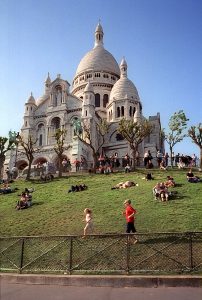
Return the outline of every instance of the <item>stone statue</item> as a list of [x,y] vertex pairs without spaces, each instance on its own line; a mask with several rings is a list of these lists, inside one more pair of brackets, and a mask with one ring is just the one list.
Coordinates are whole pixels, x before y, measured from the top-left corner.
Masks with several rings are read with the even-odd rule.
[[81,135],[82,133],[82,128],[81,121],[78,119],[74,119],[73,123],[74,133],[76,135]]
[[18,135],[19,134],[14,131],[9,131],[9,141],[15,143],[16,143],[16,139]]
[[57,97],[56,95],[57,99],[57,103],[60,104],[61,104],[62,95],[60,90],[57,91]]

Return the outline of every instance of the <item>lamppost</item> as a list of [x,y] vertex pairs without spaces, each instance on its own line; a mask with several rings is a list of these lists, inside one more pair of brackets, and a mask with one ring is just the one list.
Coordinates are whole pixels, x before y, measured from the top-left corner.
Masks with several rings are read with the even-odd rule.
[[15,138],[15,141],[16,150],[15,155],[15,160],[14,167],[16,167],[18,152],[18,147],[20,139],[20,135],[18,131]]

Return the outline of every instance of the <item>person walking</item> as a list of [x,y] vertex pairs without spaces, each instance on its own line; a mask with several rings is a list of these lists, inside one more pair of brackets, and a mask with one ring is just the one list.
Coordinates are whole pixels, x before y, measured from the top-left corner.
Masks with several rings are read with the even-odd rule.
[[85,220],[86,224],[84,228],[84,234],[83,238],[85,238],[87,234],[92,233],[93,231],[93,227],[92,214],[92,210],[88,208],[85,208],[84,210]]
[[[124,210],[123,214],[125,215],[126,219],[126,233],[132,233],[130,232],[135,233],[136,231],[136,229],[134,224],[135,220],[135,215],[137,212],[131,205],[131,201],[132,200],[128,199],[124,201],[125,212]],[[137,242],[137,238],[135,236],[134,239],[135,237],[134,244]]]

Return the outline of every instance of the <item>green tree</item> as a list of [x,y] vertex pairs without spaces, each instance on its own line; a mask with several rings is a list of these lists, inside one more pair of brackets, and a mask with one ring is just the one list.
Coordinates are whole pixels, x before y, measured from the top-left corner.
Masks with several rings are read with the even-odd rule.
[[[5,160],[6,155],[7,151],[11,150],[14,146],[15,145],[15,141],[16,133],[10,131],[9,134],[9,138],[0,136],[0,177],[1,177]],[[12,136],[11,134],[12,132]]]
[[[169,126],[169,131],[166,133],[165,131],[165,139],[169,146],[170,154],[170,158],[173,158],[172,157],[173,149],[175,145],[183,140],[187,135],[184,131],[187,127],[187,121],[189,121],[186,116],[183,110],[179,110],[179,111],[174,113],[170,118],[168,126]],[[173,167],[173,160],[171,159],[171,167]]]
[[96,123],[96,127],[98,135],[98,143],[95,143],[92,138],[92,131],[91,124],[83,122],[82,125],[82,134],[76,134],[80,141],[81,141],[86,145],[91,148],[92,152],[93,160],[93,171],[96,172],[97,155],[105,142],[105,137],[106,135],[109,131],[110,124],[104,119],[101,119],[100,121]]
[[149,121],[145,119],[138,122],[134,122],[133,120],[126,120],[124,117],[119,123],[119,128],[118,126],[117,132],[121,134],[127,141],[129,145],[132,152],[132,169],[134,170],[136,166],[137,156],[136,158],[138,151],[138,146],[141,144],[145,137],[146,137],[150,134],[151,134],[153,127],[149,122]]
[[56,145],[54,146],[54,150],[56,153],[58,158],[58,162],[59,166],[58,165],[59,171],[58,176],[59,178],[62,177],[62,165],[63,155],[64,151],[69,149],[71,147],[70,145],[66,147],[64,145],[65,139],[67,132],[65,129],[57,129],[54,135],[53,135],[56,141]]
[[36,144],[38,139],[34,138],[33,137],[31,134],[29,134],[27,139],[20,135],[18,135],[18,144],[23,148],[18,150],[18,151],[26,155],[28,162],[28,169],[27,173],[26,180],[30,180],[31,170],[31,166],[34,159],[34,153],[38,152],[39,150],[40,149],[36,148]]
[[188,136],[192,139],[193,143],[195,143],[200,149],[200,169],[202,169],[202,123],[200,123],[196,126],[191,126],[188,130]]

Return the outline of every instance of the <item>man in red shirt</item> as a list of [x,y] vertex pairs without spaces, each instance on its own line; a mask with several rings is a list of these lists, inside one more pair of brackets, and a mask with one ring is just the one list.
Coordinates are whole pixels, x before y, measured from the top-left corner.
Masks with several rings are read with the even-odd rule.
[[[132,233],[130,232],[135,233],[136,231],[136,229],[134,225],[135,218],[135,214],[138,212],[131,206],[131,200],[128,199],[124,201],[125,210],[124,212],[124,216],[125,214],[127,224],[126,233]],[[138,242],[137,241],[136,237],[134,243]]]

